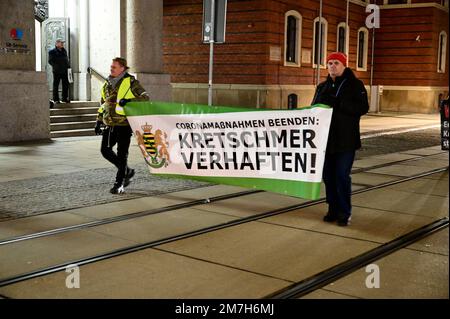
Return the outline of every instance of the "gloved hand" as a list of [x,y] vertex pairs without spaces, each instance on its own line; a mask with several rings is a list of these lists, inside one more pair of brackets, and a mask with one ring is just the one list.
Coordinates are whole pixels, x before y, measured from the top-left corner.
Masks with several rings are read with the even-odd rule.
[[97,121],[94,129],[96,135],[102,135],[102,129],[101,127],[103,123],[101,122],[103,121]]
[[119,102],[119,106],[123,106],[122,107],[126,105],[126,103],[130,102],[132,100],[128,99],[121,99]]
[[329,106],[332,107],[338,106],[339,102],[339,100],[335,95],[331,94],[324,94],[324,95],[320,97],[318,103],[324,104]]

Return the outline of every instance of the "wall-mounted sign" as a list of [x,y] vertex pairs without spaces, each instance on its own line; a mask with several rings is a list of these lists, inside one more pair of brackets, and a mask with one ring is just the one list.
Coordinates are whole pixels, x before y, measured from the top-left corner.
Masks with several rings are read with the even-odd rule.
[[25,54],[30,54],[31,50],[27,44],[22,43],[23,38],[24,34],[23,30],[19,28],[11,28],[9,31],[9,36],[10,40],[6,41],[2,47],[0,47],[0,53]]
[[309,64],[311,63],[311,50],[309,49],[302,49],[301,60],[302,63]]
[[281,61],[281,47],[279,46],[270,46],[270,61]]
[[9,42],[6,42],[5,47],[1,48],[0,47],[0,52],[2,51],[5,53],[25,54],[30,54],[31,50],[31,49],[28,48],[28,45],[22,44],[13,43]]
[[23,31],[22,29],[14,28],[10,30],[10,36],[12,40],[22,40],[23,36]]
[[450,115],[449,104],[449,100],[447,96],[447,99],[441,101],[440,109],[441,125],[441,149],[444,150],[449,150],[449,119]]
[[212,17],[211,13],[212,5],[212,0],[203,0],[203,30],[202,34],[204,43],[209,43],[209,42],[213,36],[214,43],[224,43],[225,41],[226,20],[227,0],[214,0],[214,7],[215,11],[214,20],[214,35],[211,34],[212,28]]

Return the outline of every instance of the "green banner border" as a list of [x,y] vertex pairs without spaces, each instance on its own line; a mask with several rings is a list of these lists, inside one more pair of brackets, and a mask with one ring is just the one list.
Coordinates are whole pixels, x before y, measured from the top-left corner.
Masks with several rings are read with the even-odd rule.
[[262,109],[252,108],[232,107],[222,106],[212,106],[196,104],[189,104],[153,101],[149,102],[145,101],[146,102],[129,102],[124,108],[127,116],[139,116],[162,115],[181,115],[204,114],[230,113],[237,112],[251,112],[260,111],[264,112],[271,111],[289,112],[294,111],[299,111],[317,108],[330,109],[329,105],[319,104],[291,110],[287,109],[274,109],[266,108]]
[[285,195],[304,198],[305,199],[315,200],[320,198],[321,182],[311,182],[287,180],[262,178],[246,177],[199,176],[191,175],[169,174],[159,173],[152,170],[151,174],[165,177],[195,180],[205,182],[209,182],[217,184],[224,184],[234,186],[238,186],[268,191]]

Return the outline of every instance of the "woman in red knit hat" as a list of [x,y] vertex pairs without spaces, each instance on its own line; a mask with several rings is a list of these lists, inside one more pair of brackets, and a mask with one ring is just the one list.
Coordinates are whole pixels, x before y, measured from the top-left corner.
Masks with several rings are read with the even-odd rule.
[[326,189],[326,198],[328,205],[328,212],[323,219],[327,222],[336,222],[341,226],[347,226],[351,217],[351,179],[350,175],[355,155],[355,151],[361,147],[359,122],[361,116],[367,113],[369,108],[367,92],[362,81],[356,78],[352,70],[347,67],[347,56],[340,52],[333,52],[327,58],[327,66],[329,74],[326,80],[318,85],[312,104],[322,103],[333,107],[333,113],[329,133],[323,173],[323,178]]

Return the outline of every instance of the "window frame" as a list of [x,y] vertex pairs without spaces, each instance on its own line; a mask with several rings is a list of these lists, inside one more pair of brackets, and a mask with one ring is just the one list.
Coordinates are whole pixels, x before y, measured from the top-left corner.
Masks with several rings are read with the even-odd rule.
[[[285,21],[284,44],[284,52],[283,56],[284,66],[295,67],[301,67],[301,50],[302,28],[302,15],[298,11],[294,10],[290,10],[285,13]],[[297,34],[296,49],[295,47],[296,62],[287,61],[287,56],[286,58],[287,51],[288,33],[287,35],[288,27],[288,20],[289,16],[295,17],[297,21],[296,30]]]
[[339,29],[342,27],[344,27],[346,31],[345,38],[345,52],[343,52],[347,57],[347,65],[348,67],[349,53],[349,46],[350,34],[350,30],[349,26],[347,26],[346,22],[342,22],[337,25],[336,34],[337,35],[336,40],[336,51],[338,51],[339,47]]
[[[356,70],[359,71],[367,71],[368,60],[368,56],[369,36],[369,32],[367,28],[366,27],[362,27],[358,29],[357,34],[357,41],[356,62]],[[365,35],[363,53],[363,66],[359,68],[359,64],[360,44],[360,32],[363,32]]]
[[[328,38],[327,40],[328,28],[328,22],[323,16],[321,20],[325,27],[323,41],[323,50],[324,54],[322,57],[323,59],[323,64],[320,63],[321,61],[319,61],[320,64],[320,68],[325,69],[326,69],[326,61]],[[316,51],[316,29],[315,27],[317,22],[319,21],[320,17],[316,17],[313,21],[313,40],[312,61],[312,66],[313,68],[317,68],[317,64],[315,63]]]
[[[444,73],[446,72],[446,68],[447,50],[448,40],[447,33],[443,30],[439,33],[438,40],[438,46],[437,67],[437,72],[440,73]],[[441,41],[441,36],[444,35],[444,45],[442,46]],[[441,65],[439,65],[439,62],[441,58]],[[442,48],[442,52],[441,49],[441,47]]]

